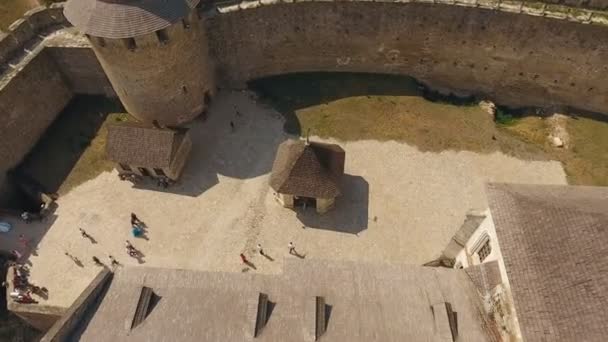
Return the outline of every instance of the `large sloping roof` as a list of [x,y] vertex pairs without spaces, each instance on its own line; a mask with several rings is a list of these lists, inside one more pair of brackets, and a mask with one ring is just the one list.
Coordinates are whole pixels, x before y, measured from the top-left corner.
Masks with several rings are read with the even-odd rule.
[[160,129],[145,125],[122,123],[124,124],[113,124],[108,126],[108,134],[106,146],[106,151],[109,158],[115,162],[135,166],[155,168],[161,168],[170,167],[175,155],[185,136],[186,132],[167,129]]
[[608,331],[608,187],[490,184],[487,188],[487,195],[512,292],[523,337],[525,341],[605,341]]
[[64,14],[68,20],[81,31],[92,36],[108,38],[125,38],[134,37],[154,32],[167,27],[188,15],[196,6],[200,0],[71,0],[65,5]]
[[[333,144],[312,143],[308,144],[304,141],[298,140],[287,140],[279,146],[272,170],[270,181],[271,187],[279,193],[318,198],[332,198],[340,195],[339,183],[340,172],[343,172],[344,158],[344,151],[340,146]],[[337,167],[338,171],[332,170],[331,163],[341,163],[341,167]]]
[[[327,329],[319,341],[443,341],[452,341],[449,328],[445,330],[448,320],[446,312],[435,311],[447,302],[457,314],[458,341],[476,342],[493,340],[483,317],[482,303],[475,287],[466,273],[459,270],[403,265],[371,264],[308,259],[286,259],[283,274],[201,272],[184,270],[141,267],[129,267],[119,268],[98,308],[90,311],[91,319],[83,318],[72,339],[84,342],[91,341],[146,341],[215,341],[232,342],[253,341],[302,342],[315,340],[315,296],[322,296],[331,308],[327,315]],[[130,328],[142,291],[142,287],[150,288],[159,298],[157,303],[152,304],[147,317],[136,327]],[[266,325],[257,337],[253,337],[259,293],[265,293],[273,304]]]

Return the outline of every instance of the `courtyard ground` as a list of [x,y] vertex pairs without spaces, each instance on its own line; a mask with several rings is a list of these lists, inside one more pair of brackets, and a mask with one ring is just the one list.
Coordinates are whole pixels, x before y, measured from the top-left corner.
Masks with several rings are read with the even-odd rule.
[[[311,212],[296,212],[280,207],[274,200],[268,185],[269,174],[277,146],[290,136],[283,132],[284,119],[277,111],[253,99],[249,92],[221,92],[213,102],[207,121],[197,121],[192,124],[193,150],[180,184],[165,190],[150,184],[135,186],[119,180],[115,171],[105,172],[75,187],[59,199],[56,213],[45,222],[26,225],[17,222],[8,239],[0,239],[0,249],[14,248],[20,231],[31,237],[37,248],[29,257],[32,283],[49,288],[49,297],[40,304],[68,307],[99,271],[90,258],[96,256],[107,263],[109,253],[123,264],[216,271],[281,273],[284,258],[298,258],[288,254],[287,244],[292,240],[304,258],[354,260],[422,264],[437,257],[471,209],[486,209],[484,183],[499,182],[566,184],[566,176],[559,162],[516,158],[497,151],[425,151],[404,142],[371,140],[339,141],[346,152],[346,174],[343,192],[334,211],[319,218]],[[147,240],[131,238],[129,218],[133,211],[148,225]],[[145,255],[140,261],[128,257],[123,248],[127,238]],[[244,268],[238,256],[244,252],[255,266],[255,270]],[[260,242],[272,260],[256,254],[255,247]],[[82,227],[95,239],[95,243],[81,237],[77,227]],[[65,251],[82,260],[82,268],[65,255]],[[236,123],[236,132],[231,133],[229,121]],[[235,116],[235,104],[242,115]]]

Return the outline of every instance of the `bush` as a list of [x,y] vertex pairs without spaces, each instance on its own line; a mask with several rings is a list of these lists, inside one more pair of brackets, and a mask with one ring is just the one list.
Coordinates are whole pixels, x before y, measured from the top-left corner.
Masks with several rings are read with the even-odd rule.
[[511,125],[516,123],[517,119],[503,109],[501,108],[497,108],[495,114],[495,122],[496,122],[501,125]]

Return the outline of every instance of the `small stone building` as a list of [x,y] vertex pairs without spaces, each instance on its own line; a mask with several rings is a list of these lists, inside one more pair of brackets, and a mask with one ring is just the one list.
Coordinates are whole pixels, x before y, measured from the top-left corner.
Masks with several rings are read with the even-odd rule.
[[179,178],[184,167],[192,146],[192,142],[186,129],[175,130],[131,123],[109,125],[106,149],[109,159],[117,163],[117,168],[120,174],[132,174],[157,178],[167,178],[174,181]]
[[276,199],[285,207],[292,208],[299,206],[314,206],[318,213],[324,213],[333,207],[335,200],[341,193],[339,183],[341,177],[344,173],[345,152],[339,145],[292,140],[287,140],[279,146],[272,170],[270,185],[275,192]]

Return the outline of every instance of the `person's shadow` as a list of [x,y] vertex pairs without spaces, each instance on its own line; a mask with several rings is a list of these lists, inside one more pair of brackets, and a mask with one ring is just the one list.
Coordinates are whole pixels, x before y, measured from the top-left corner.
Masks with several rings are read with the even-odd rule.
[[307,254],[301,254],[294,249],[290,254],[295,256],[301,259],[305,259],[306,255]]
[[134,257],[138,262],[140,264],[144,264],[145,262],[144,257],[145,259],[145,254],[138,250],[134,250],[136,251],[136,255]]
[[92,244],[96,244],[98,243],[96,239],[90,235],[88,234],[84,237],[87,238]]

